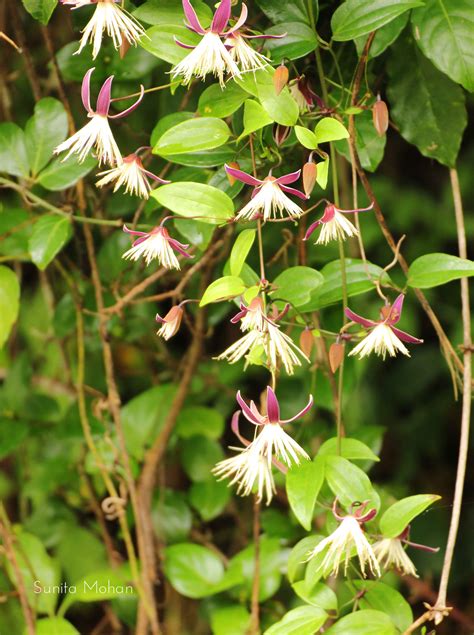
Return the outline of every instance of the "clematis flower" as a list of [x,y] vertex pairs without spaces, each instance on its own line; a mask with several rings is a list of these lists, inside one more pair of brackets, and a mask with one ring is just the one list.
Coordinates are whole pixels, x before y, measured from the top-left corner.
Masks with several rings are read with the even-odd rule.
[[123,254],[123,258],[136,261],[143,255],[148,266],[153,259],[157,259],[160,264],[167,269],[175,269],[180,270],[180,264],[174,252],[175,251],[187,259],[193,257],[185,251],[190,245],[180,243],[175,239],[171,238],[169,232],[163,225],[164,220],[161,225],[155,228],[150,232],[133,231],[128,229],[124,224],[123,231],[132,235],[139,236],[134,242],[131,248]]
[[357,229],[349,220],[345,218],[344,214],[365,212],[373,209],[373,202],[369,207],[350,210],[343,210],[336,207],[333,203],[328,203],[325,208],[323,216],[318,220],[311,224],[305,235],[304,240],[308,240],[312,233],[321,225],[322,227],[320,235],[315,244],[326,244],[333,240],[345,240],[348,235],[350,237],[358,235]]
[[265,312],[262,298],[255,298],[249,306],[241,305],[241,311],[232,318],[231,322],[236,323],[242,319],[241,329],[248,332],[215,359],[220,360],[225,360],[232,364],[245,357],[247,358],[260,350],[266,354],[270,369],[276,369],[280,359],[288,374],[293,374],[294,367],[302,365],[299,356],[309,362],[310,361],[289,336],[282,332],[276,323],[289,309],[289,305],[278,315],[272,321]]
[[333,514],[340,523],[336,530],[330,535],[322,540],[318,544],[310,553],[307,560],[310,560],[319,554],[326,552],[319,569],[324,577],[338,574],[341,561],[344,561],[344,575],[347,575],[347,570],[354,548],[358,557],[362,575],[366,578],[366,566],[373,575],[381,576],[380,568],[372,547],[365,536],[361,527],[362,524],[374,518],[377,512],[374,508],[365,513],[368,500],[356,507],[352,505],[352,513],[345,516],[340,516],[337,511],[337,498],[333,505]]
[[373,544],[373,550],[380,566],[387,570],[393,567],[398,570],[404,575],[411,575],[415,577],[419,577],[416,572],[416,569],[413,563],[407,554],[403,545],[399,538],[395,538],[391,539],[381,539]]
[[180,327],[184,311],[181,304],[172,307],[163,319],[156,313],[156,321],[162,325],[156,334],[164,338],[162,339],[168,340],[176,334]]
[[402,331],[394,326],[400,320],[404,299],[404,295],[400,294],[392,305],[383,306],[380,312],[380,321],[369,320],[358,315],[348,308],[345,311],[346,316],[351,320],[363,326],[364,328],[369,329],[369,333],[348,355],[359,355],[359,360],[367,356],[373,352],[385,359],[387,352],[392,358],[399,352],[410,357],[410,353],[403,343],[420,344],[424,341],[414,337]]
[[282,460],[289,468],[293,463],[300,464],[300,457],[310,460],[305,450],[284,431],[282,426],[304,416],[309,411],[313,404],[313,399],[311,395],[305,408],[289,419],[284,420],[280,418],[280,409],[278,400],[272,388],[268,386],[266,398],[266,414],[261,414],[252,400],[248,406],[239,391],[236,398],[242,410],[237,412],[236,426],[241,411],[245,418],[256,427],[254,439],[248,448],[255,450],[260,456],[264,457],[270,467],[274,456]]
[[73,10],[88,5],[96,5],[95,11],[87,25],[83,30],[79,48],[75,54],[79,54],[88,43],[92,43],[93,47],[92,58],[96,58],[100,50],[105,30],[112,39],[115,48],[119,50],[125,40],[129,45],[136,45],[142,36],[145,35],[145,30],[137,20],[129,14],[118,4],[121,0],[59,0],[65,5],[70,5]]
[[251,200],[239,212],[236,217],[237,220],[245,219],[251,220],[263,213],[264,222],[275,217],[279,214],[282,218],[285,212],[290,218],[298,218],[304,211],[288,197],[285,192],[299,197],[304,200],[308,198],[305,194],[296,189],[287,186],[292,183],[298,180],[300,176],[301,170],[276,178],[269,174],[264,180],[260,180],[240,170],[233,168],[226,164],[225,167],[226,172],[234,178],[254,187]]
[[55,148],[54,153],[58,154],[68,150],[63,162],[73,154],[78,154],[78,160],[81,164],[93,148],[95,148],[100,165],[106,163],[112,166],[122,163],[122,157],[107,120],[124,117],[133,111],[140,103],[144,94],[144,87],[141,85],[141,94],[134,104],[120,113],[113,115],[109,114],[111,99],[111,89],[114,76],[110,76],[103,84],[99,93],[95,111],[91,108],[90,99],[90,78],[95,68],[88,70],[83,79],[81,93],[82,101],[90,121],[75,134]]
[[289,84],[289,89],[299,108],[300,114],[304,114],[313,108],[315,100],[320,108],[324,108],[324,103],[316,93],[312,90],[308,80],[303,74]]
[[114,191],[115,193],[121,186],[125,186],[125,193],[132,194],[148,200],[152,188],[148,180],[150,178],[160,184],[166,184],[171,182],[164,180],[144,168],[142,161],[138,154],[143,148],[140,148],[133,153],[123,158],[123,162],[113,168],[98,174],[98,176],[104,177],[96,183],[96,187],[102,187],[107,184],[115,182]]
[[224,87],[224,75],[228,72],[232,77],[240,75],[240,71],[233,57],[221,38],[230,35],[244,23],[246,18],[246,6],[242,6],[242,14],[235,26],[227,31],[225,30],[231,15],[231,0],[222,0],[214,14],[210,28],[206,30],[202,27],[196,13],[189,0],[182,0],[183,8],[188,23],[186,25],[189,29],[203,37],[197,46],[186,45],[175,38],[176,43],[184,48],[193,50],[170,71],[173,78],[180,76],[184,77],[184,84],[188,84],[193,76],[203,79],[210,73],[219,78],[220,85]]

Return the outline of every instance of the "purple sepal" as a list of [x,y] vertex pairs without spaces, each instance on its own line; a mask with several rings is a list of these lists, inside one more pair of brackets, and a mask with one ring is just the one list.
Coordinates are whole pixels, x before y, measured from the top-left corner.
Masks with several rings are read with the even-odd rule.
[[267,413],[268,419],[270,423],[279,423],[280,419],[280,410],[278,401],[274,392],[269,385],[267,388]]
[[239,419],[241,412],[242,411],[237,411],[233,414],[231,422],[231,428],[233,432],[241,442],[243,445],[248,446],[250,445],[250,442],[246,439],[240,434],[239,425]]
[[282,34],[275,35],[269,34],[263,34],[253,35],[241,34],[244,38],[249,39],[279,39],[283,38],[287,36],[287,32]]
[[228,30],[225,34],[226,35],[230,35],[239,30],[245,23],[247,19],[248,15],[248,11],[247,6],[243,3],[242,3],[240,16],[232,28]]
[[302,417],[312,408],[313,404],[313,397],[314,396],[310,395],[309,400],[307,404],[302,410],[292,417],[288,419],[279,421],[282,424],[286,424],[294,421]]
[[219,34],[223,33],[225,29],[230,18],[231,12],[231,0],[221,0],[220,4],[215,12],[210,28],[213,33]]
[[148,234],[147,232],[143,232],[134,230],[127,229],[129,228],[124,224],[122,229],[123,229],[124,232],[132,235],[143,236],[148,236]]
[[85,74],[82,82],[81,93],[82,102],[86,111],[89,113],[93,112],[91,107],[90,100],[90,82],[91,76],[95,68],[91,68]]
[[284,175],[277,178],[276,181],[279,185],[287,185],[295,182],[299,179],[301,174],[301,170],[300,170],[295,171],[295,172]]
[[240,170],[231,167],[225,164],[225,170],[228,174],[232,176],[238,180],[252,186],[257,187],[262,185],[262,181],[261,181],[246,173]]
[[401,340],[407,343],[414,344],[419,344],[423,343],[423,340],[421,339],[416,338],[397,328],[393,326],[390,326],[390,327],[395,335]]
[[201,25],[196,13],[189,0],[182,0],[182,4],[185,15],[189,23],[188,27],[189,26],[192,30],[201,35],[204,35],[206,32]]
[[161,184],[168,184],[172,182],[161,178],[149,171],[144,169],[143,171],[145,175],[152,179]]
[[192,255],[187,253],[185,250],[189,248],[189,246],[190,245],[181,243],[175,239],[171,238],[167,238],[168,242],[173,249],[184,257],[186,258],[190,258],[194,257]]
[[167,321],[158,314],[156,314],[155,319],[157,323],[163,324]]
[[289,187],[284,185],[280,185],[280,189],[286,192],[295,196],[299,197],[300,199],[307,200],[309,199],[309,196],[308,196],[302,192],[294,188]]
[[244,415],[249,421],[255,425],[261,425],[262,422],[257,418],[245,401],[242,397],[239,390],[236,396],[236,399],[241,408]]
[[377,326],[378,322],[364,318],[351,310],[351,309],[347,308],[345,310],[345,315],[351,320],[356,323],[360,324],[366,328],[371,328]]
[[404,299],[404,294],[400,294],[396,299],[392,305],[390,311],[389,318],[388,316],[387,322],[391,325],[398,323],[400,319],[403,307]]
[[174,40],[177,45],[187,50],[191,50],[196,48],[195,46],[186,44],[180,41],[178,38],[174,37]]
[[101,88],[98,96],[96,108],[96,114],[103,116],[108,116],[111,100],[111,90],[114,77],[115,76],[111,76],[106,79]]
[[247,307],[243,304],[241,302],[240,308],[242,309],[237,314],[232,317],[230,321],[232,324],[236,324],[246,315],[248,311]]
[[374,205],[373,202],[371,205],[365,208],[359,208],[355,209],[345,210],[338,208],[334,208],[340,213],[346,214],[349,213],[359,213],[363,212],[370,211],[373,209]]
[[303,239],[303,241],[307,241],[310,237],[313,232],[322,224],[322,220],[318,218],[318,220],[312,223],[308,228]]
[[143,85],[140,85],[140,95],[134,104],[133,103],[130,107],[123,111],[117,114],[113,115],[109,115],[110,120],[111,119],[116,119],[121,118],[126,116],[135,110],[141,102],[144,96],[144,94],[145,90]]

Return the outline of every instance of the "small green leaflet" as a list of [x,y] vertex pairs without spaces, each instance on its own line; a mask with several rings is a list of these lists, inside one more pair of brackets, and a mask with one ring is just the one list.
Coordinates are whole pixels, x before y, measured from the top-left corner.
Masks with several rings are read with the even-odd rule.
[[71,223],[69,218],[53,214],[49,214],[42,217],[34,226],[32,235],[29,241],[29,249],[32,260],[40,270],[44,270],[69,240],[72,234]]

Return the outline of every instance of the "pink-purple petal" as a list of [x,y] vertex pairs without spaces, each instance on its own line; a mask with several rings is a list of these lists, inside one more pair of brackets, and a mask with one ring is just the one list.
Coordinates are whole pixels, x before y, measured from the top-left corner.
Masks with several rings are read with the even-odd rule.
[[122,229],[123,229],[124,232],[132,235],[143,236],[147,236],[150,235],[146,232],[139,231],[127,229],[129,228],[124,224]]
[[174,40],[176,44],[182,48],[189,50],[192,50],[196,48],[196,46],[186,44],[179,40],[178,38],[174,37]]
[[224,32],[231,15],[231,0],[221,0],[221,1],[215,13],[210,27],[212,32],[220,34]]
[[160,323],[161,324],[165,324],[166,322],[167,321],[158,314],[156,314],[155,318],[156,322]]
[[262,185],[262,181],[248,174],[243,171],[229,166],[226,164],[224,165],[226,173],[238,180],[242,182],[252,186],[257,187]]
[[149,171],[144,169],[143,172],[146,176],[159,183],[160,184],[167,184],[171,183],[171,181],[163,179],[160,177]]
[[181,243],[175,239],[170,238],[169,237],[168,242],[172,248],[174,250],[184,257],[186,258],[190,258],[194,257],[192,255],[187,253],[186,250],[190,246]]
[[400,319],[403,307],[404,299],[405,298],[404,294],[400,294],[396,299],[392,305],[390,311],[387,321],[390,325],[398,323]]
[[282,34],[274,34],[276,35],[268,34],[263,34],[253,35],[241,34],[243,38],[250,39],[278,39],[283,38],[287,36],[287,32]]
[[113,115],[109,115],[110,120],[111,119],[116,119],[124,117],[128,115],[136,109],[143,99],[145,90],[143,85],[140,85],[140,95],[137,99],[130,107],[123,111],[117,114]]
[[283,424],[289,423],[301,418],[312,408],[314,400],[312,395],[310,395],[309,400],[306,406],[299,412],[295,415],[289,419],[283,420],[280,422]]
[[318,220],[312,223],[308,228],[303,239],[303,241],[307,241],[310,237],[313,232],[322,224],[322,220],[318,218]]
[[232,317],[230,321],[232,324],[236,324],[246,315],[247,311],[247,309],[245,308]]
[[279,403],[275,394],[271,387],[267,385],[267,397],[266,401],[267,405],[267,413],[268,419],[270,423],[279,423],[280,419],[280,412]]
[[109,111],[111,100],[111,90],[114,77],[113,75],[106,79],[101,88],[98,96],[96,108],[96,114],[104,116],[107,116]]
[[248,15],[248,11],[247,6],[243,3],[242,3],[240,16],[232,28],[228,30],[225,34],[225,35],[229,35],[235,32],[241,28],[245,23],[247,19]]
[[261,422],[255,416],[251,409],[246,403],[242,397],[240,391],[237,391],[236,399],[241,408],[244,415],[249,421],[255,425],[260,425]]
[[205,35],[205,31],[201,25],[196,13],[189,0],[182,0],[183,10],[187,19],[192,30],[201,35]]
[[85,74],[82,82],[81,93],[82,102],[86,111],[89,113],[93,112],[91,107],[90,100],[90,82],[91,76],[95,68],[91,68]]
[[301,170],[300,170],[281,176],[276,179],[276,182],[280,185],[287,185],[291,183],[295,182],[299,179],[301,174]]
[[234,433],[237,437],[242,443],[243,445],[248,446],[250,445],[250,442],[243,437],[240,433],[239,426],[239,420],[241,411],[237,411],[233,414],[231,422],[231,428]]
[[294,195],[303,200],[306,200],[310,197],[308,196],[302,192],[294,188],[288,187],[289,186],[279,184],[280,189],[287,193]]
[[419,344],[423,343],[423,340],[415,337],[393,326],[389,326],[393,332],[398,338],[404,342],[412,344]]
[[343,214],[356,213],[360,213],[372,210],[374,206],[373,202],[370,206],[363,208],[359,208],[346,210],[335,207],[335,209],[339,212]]
[[366,328],[371,328],[377,326],[378,322],[372,321],[374,320],[367,319],[357,314],[350,309],[346,307],[345,312],[346,317],[356,323],[360,324]]

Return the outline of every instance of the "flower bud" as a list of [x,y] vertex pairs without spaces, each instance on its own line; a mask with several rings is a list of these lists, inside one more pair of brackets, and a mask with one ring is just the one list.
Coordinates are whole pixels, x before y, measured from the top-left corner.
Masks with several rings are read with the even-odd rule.
[[123,59],[128,51],[130,47],[130,44],[126,37],[123,37],[122,42],[119,48],[119,53],[120,59]]
[[299,344],[301,349],[305,355],[309,358],[314,344],[314,338],[311,329],[305,328],[300,335],[300,339]]
[[286,126],[275,123],[273,129],[273,137],[276,144],[280,146],[285,142],[289,135],[291,130],[291,127]]
[[180,305],[176,305],[171,308],[164,318],[161,318],[157,313],[156,317],[156,321],[162,325],[157,332],[157,334],[167,340],[174,336],[178,331],[180,327],[184,311]]
[[302,174],[303,183],[303,187],[305,194],[309,197],[311,193],[314,188],[316,182],[317,172],[317,166],[312,160],[308,160],[303,167]]
[[[235,184],[236,180],[236,178],[227,172],[226,172],[228,180],[231,186],[233,186]],[[230,168],[236,169],[240,169],[240,167],[238,163],[236,162],[231,162],[227,164]]]
[[344,357],[344,345],[338,342],[334,342],[330,347],[329,352],[329,362],[332,373],[336,373],[342,362]]
[[389,115],[387,106],[385,102],[380,99],[379,95],[374,105],[372,110],[373,118],[373,123],[376,131],[379,136],[383,136],[386,132],[388,128],[389,122]]
[[289,72],[287,68],[284,64],[281,64],[275,71],[273,78],[273,81],[276,95],[278,96],[282,91],[285,86],[287,85],[289,77]]

